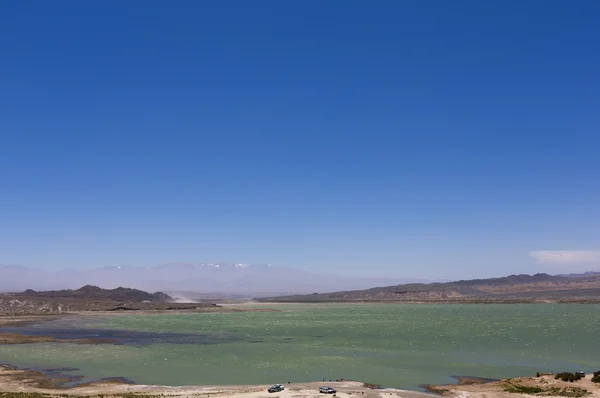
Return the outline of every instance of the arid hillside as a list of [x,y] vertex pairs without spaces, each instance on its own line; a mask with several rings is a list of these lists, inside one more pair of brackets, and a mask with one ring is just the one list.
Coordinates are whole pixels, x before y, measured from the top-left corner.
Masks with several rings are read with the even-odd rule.
[[419,284],[408,284],[374,288],[363,290],[345,291],[321,294],[299,295],[264,298],[256,300],[268,302],[336,302],[359,301],[406,302],[518,302],[539,301],[566,301],[589,302],[600,301],[600,273],[589,273],[584,275],[558,276],[545,274],[525,275],[515,275],[499,278],[465,280],[443,283]]
[[162,292],[150,293],[141,290],[121,287],[113,289],[103,289],[98,286],[87,285],[75,290],[69,289],[65,290],[47,291],[37,291],[29,289],[21,293],[17,293],[14,295],[30,297],[51,298],[61,298],[74,299],[79,298],[89,300],[102,300],[125,301],[129,301],[133,302],[137,301],[168,302],[174,300],[170,296]]
[[42,291],[27,290],[19,293],[6,293],[0,294],[0,315],[23,315],[56,314],[84,311],[134,311],[145,310],[150,311],[161,310],[189,310],[208,307],[216,307],[211,303],[173,303],[170,296],[162,292],[150,293],[140,290],[120,287],[115,289],[102,289],[98,287],[88,285],[76,290]]

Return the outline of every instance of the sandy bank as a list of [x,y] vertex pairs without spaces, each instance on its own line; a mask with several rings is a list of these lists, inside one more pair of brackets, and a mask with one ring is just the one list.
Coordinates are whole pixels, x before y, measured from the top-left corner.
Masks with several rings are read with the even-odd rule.
[[361,397],[374,398],[393,398],[397,397],[410,398],[431,398],[435,395],[420,392],[392,389],[373,389],[366,387],[363,383],[354,381],[301,383],[285,384],[285,390],[278,393],[267,393],[268,385],[198,386],[183,386],[173,387],[165,386],[129,384],[113,380],[109,380],[86,384],[71,388],[57,388],[57,384],[65,381],[60,379],[53,379],[40,372],[18,369],[8,366],[0,366],[0,397],[4,393],[29,393],[46,394],[50,396],[105,396],[122,396],[126,394],[131,398],[131,394],[137,394],[149,396],[186,397],[207,397],[259,398],[263,397],[276,398],[299,398],[322,397],[327,395],[320,394],[318,388],[324,384],[337,390],[336,397],[351,398]]
[[[112,379],[84,384],[69,388],[60,388],[61,384],[70,381],[60,376],[51,377],[43,373],[31,370],[24,370],[5,365],[0,365],[0,397],[4,396],[12,398],[42,398],[75,396],[96,397],[112,397],[135,398],[136,396],[152,398],[165,397],[212,397],[257,398],[265,397],[276,398],[298,398],[327,397],[317,389],[324,384],[337,390],[336,397],[353,398],[359,397],[376,398],[432,398],[440,395],[413,391],[394,389],[372,389],[362,382],[352,381],[297,383],[285,384],[285,390],[278,393],[267,393],[268,385],[191,386],[168,386],[131,384],[119,379]],[[584,379],[574,382],[555,380],[553,376],[530,377],[509,379],[483,383],[483,379],[468,377],[459,378],[459,384],[433,386],[427,386],[432,390],[446,397],[467,398],[509,398],[538,396],[543,397],[600,398],[600,384],[591,382],[591,375],[587,375]],[[535,392],[523,393],[526,388],[536,388]]]
[[40,323],[46,321],[50,321],[55,319],[59,316],[53,315],[42,315],[20,316],[16,316],[0,315],[0,327],[13,327],[24,326],[32,324]]
[[50,336],[32,336],[13,333],[4,333],[0,332],[0,344],[19,344],[42,343],[49,343],[47,342],[60,343],[85,344],[120,344],[119,340],[111,339],[95,338],[73,339],[60,339]]

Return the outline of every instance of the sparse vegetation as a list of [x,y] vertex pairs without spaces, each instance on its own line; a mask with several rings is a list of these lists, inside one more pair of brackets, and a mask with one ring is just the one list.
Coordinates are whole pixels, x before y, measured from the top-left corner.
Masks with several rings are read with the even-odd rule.
[[380,386],[376,384],[368,383],[363,383],[363,387],[371,389],[376,389],[380,388]]
[[592,377],[591,381],[595,383],[600,383],[600,371],[597,371],[593,373],[593,377]]
[[560,388],[555,387],[545,390],[544,394],[539,395],[558,396],[569,397],[573,397],[577,398],[584,397],[591,394],[590,392],[585,389],[578,387],[572,387]]
[[559,379],[566,382],[572,382],[580,380],[583,376],[579,373],[567,372],[561,372],[563,373],[558,373],[555,375],[555,379]]
[[535,394],[541,393],[543,391],[542,388],[538,387],[524,386],[519,384],[507,383],[504,387],[504,391],[512,393],[516,393]]
[[558,396],[576,398],[584,397],[591,394],[590,392],[585,389],[578,387],[566,387],[562,388],[558,387],[543,388],[539,386],[529,386],[520,384],[511,379],[507,379],[503,386],[505,392],[543,396]]

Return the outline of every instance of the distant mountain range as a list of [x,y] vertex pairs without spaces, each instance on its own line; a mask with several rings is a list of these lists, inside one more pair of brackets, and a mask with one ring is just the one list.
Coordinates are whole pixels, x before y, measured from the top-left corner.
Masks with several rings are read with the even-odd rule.
[[422,284],[424,283],[403,284],[359,290],[340,291],[320,294],[300,295],[291,295],[258,299],[260,301],[283,302],[344,302],[367,301],[396,302],[500,302],[545,300],[560,301],[600,301],[600,272],[588,272],[581,274],[557,275],[550,275],[542,273],[533,275],[521,274],[498,278],[463,280],[451,282]]
[[44,290],[76,289],[85,285],[93,285],[108,289],[113,289],[121,286],[149,291],[159,291],[168,292],[176,298],[178,292],[192,292],[201,293],[205,297],[215,296],[222,297],[250,297],[329,292],[339,290],[365,289],[375,286],[428,281],[353,277],[304,271],[299,269],[261,264],[251,265],[239,263],[170,263],[153,267],[125,266],[113,266],[90,269],[67,269],[50,271],[18,266],[0,265],[0,291],[9,292],[22,291],[27,289]]
[[600,276],[600,272],[594,271],[587,271],[589,272],[579,273],[560,274],[557,276],[572,277],[585,277]]

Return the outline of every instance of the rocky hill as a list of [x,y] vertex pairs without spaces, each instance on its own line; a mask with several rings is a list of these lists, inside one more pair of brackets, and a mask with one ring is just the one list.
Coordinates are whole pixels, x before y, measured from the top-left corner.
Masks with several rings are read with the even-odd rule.
[[87,285],[75,290],[69,289],[65,290],[49,291],[37,291],[29,289],[21,293],[17,293],[18,296],[50,298],[64,298],[73,299],[78,298],[86,300],[106,300],[121,301],[140,302],[144,301],[157,302],[168,302],[174,299],[163,292],[150,293],[136,289],[120,287],[113,289],[103,289],[98,286]]
[[102,289],[98,287],[88,285],[75,290],[41,291],[28,290],[18,293],[6,293],[0,294],[0,315],[23,315],[60,314],[69,312],[90,311],[133,311],[142,310],[153,311],[158,310],[162,311],[169,310],[189,310],[216,306],[210,302],[199,303],[195,302],[183,303],[174,303],[170,296],[162,292],[150,293],[140,290],[120,287],[112,290]]
[[298,295],[283,296],[257,299],[258,301],[281,302],[351,302],[360,301],[403,302],[523,302],[544,300],[559,301],[600,301],[600,275],[593,273],[581,275],[565,276],[542,274],[531,275],[514,275],[498,278],[465,280],[443,283],[417,284],[406,284],[374,288],[363,290],[342,291],[322,294]]

